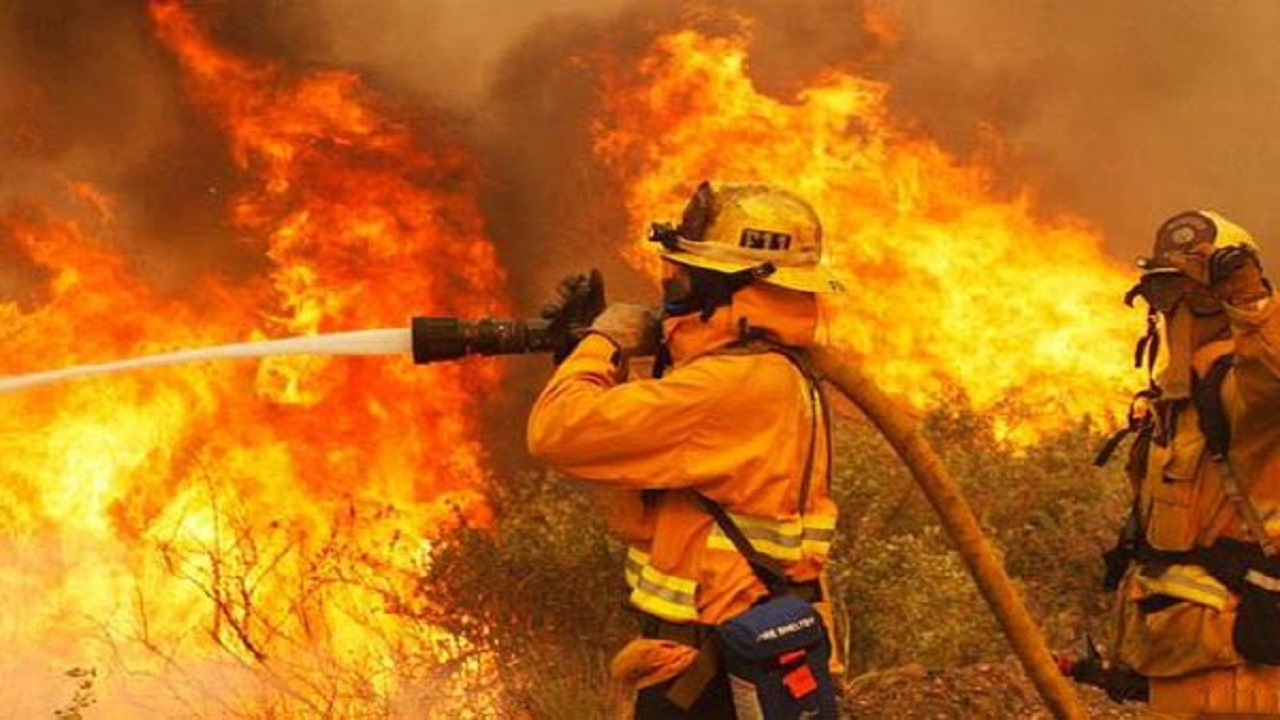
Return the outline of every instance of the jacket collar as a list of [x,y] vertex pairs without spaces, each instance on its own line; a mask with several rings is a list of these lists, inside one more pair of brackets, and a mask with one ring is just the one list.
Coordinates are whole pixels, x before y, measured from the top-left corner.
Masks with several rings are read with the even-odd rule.
[[698,357],[712,353],[740,340],[744,321],[750,328],[763,331],[766,338],[785,345],[804,346],[813,344],[818,323],[817,299],[815,295],[762,284],[753,284],[735,293],[731,305],[719,309],[704,323],[697,313],[665,319],[663,323],[664,338],[675,366],[680,366]]

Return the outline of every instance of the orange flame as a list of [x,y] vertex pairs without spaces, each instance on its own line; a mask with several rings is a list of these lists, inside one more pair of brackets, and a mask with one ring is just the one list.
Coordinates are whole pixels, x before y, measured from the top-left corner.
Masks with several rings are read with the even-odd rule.
[[[1004,199],[993,190],[991,169],[958,161],[930,140],[908,132],[886,107],[886,85],[842,72],[827,71],[794,97],[783,101],[758,92],[748,76],[748,36],[711,37],[689,30],[659,37],[633,74],[610,76],[605,83],[606,111],[596,127],[596,152],[618,174],[625,189],[631,236],[640,238],[651,220],[677,219],[684,199],[700,179],[769,182],[793,189],[814,202],[823,220],[826,254],[850,288],[828,305],[828,340],[855,353],[884,385],[922,407],[933,405],[951,388],[961,388],[977,409],[988,412],[1012,396],[1024,402],[1035,417],[997,428],[1006,436],[1026,441],[1087,414],[1107,417],[1136,379],[1125,363],[1140,323],[1119,301],[1130,281],[1121,267],[1107,258],[1098,235],[1078,219],[1037,217],[1026,194]],[[635,247],[628,255],[637,264],[652,264],[651,254]]]
[[[480,399],[498,382],[497,365],[480,362],[420,369],[404,359],[310,359],[185,367],[82,382],[4,399],[2,493],[0,591],[10,598],[6,641],[60,672],[73,665],[92,666],[112,689],[112,716],[170,715],[175,703],[193,714],[237,714],[266,709],[319,716],[385,712],[399,685],[436,671],[421,664],[448,650],[449,639],[408,617],[418,610],[412,586],[432,537],[446,524],[491,522],[479,489],[485,469],[478,427]],[[176,56],[194,101],[223,129],[246,184],[229,207],[231,222],[269,260],[265,275],[239,287],[209,277],[178,298],[164,296],[138,277],[111,243],[110,198],[86,183],[71,188],[96,221],[56,220],[37,210],[18,209],[0,215],[0,235],[44,273],[41,299],[32,307],[0,302],[5,347],[0,372],[12,373],[229,341],[369,327],[406,327],[411,314],[491,314],[504,312],[504,284],[477,208],[475,168],[460,152],[425,152],[417,129],[385,117],[377,99],[349,72],[320,72],[291,81],[279,67],[238,58],[210,42],[187,7],[172,0],[151,3],[157,34]],[[48,713],[71,692],[27,686],[20,714]],[[138,674],[164,678],[164,697],[130,679]]]

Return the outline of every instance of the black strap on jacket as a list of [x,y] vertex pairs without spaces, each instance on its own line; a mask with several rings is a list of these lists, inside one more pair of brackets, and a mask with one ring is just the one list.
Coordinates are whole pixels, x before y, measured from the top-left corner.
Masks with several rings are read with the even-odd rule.
[[[670,639],[697,647],[699,651],[693,664],[679,676],[665,694],[666,698],[678,707],[687,711],[695,704],[714,675],[720,671],[719,646],[710,627],[695,624],[682,628],[654,617],[644,629],[646,636]],[[718,503],[695,491],[690,491],[697,502],[708,512],[747,561],[753,572],[765,586],[770,597],[779,597],[791,593],[795,587],[777,562],[758,551],[724,509]]]
[[829,402],[822,384],[822,377],[804,348],[786,345],[768,338],[761,329],[751,327],[745,317],[740,322],[738,341],[719,350],[718,354],[776,353],[787,359],[806,381],[811,412],[810,441],[803,470],[800,496],[796,511],[801,515],[805,515],[812,483],[818,436],[818,419],[820,410],[825,438],[826,472],[825,476],[826,488],[830,489],[830,478],[833,465],[833,450],[830,433],[832,427]]
[[[796,511],[804,516],[812,483],[818,437],[818,418],[821,411],[823,426],[828,435],[826,444],[828,485],[831,469],[830,415],[828,404],[821,388],[821,378],[803,349],[789,346],[767,339],[760,330],[751,328],[745,318],[740,323],[740,340],[724,349],[726,353],[760,351],[777,353],[787,359],[799,372],[807,385],[811,419],[810,440],[802,473],[801,490]],[[787,577],[781,565],[756,549],[722,506],[699,492],[692,491],[696,500],[713,518],[741,555],[745,558],[757,577],[765,586],[770,596],[777,597],[793,592],[795,587]]]
[[782,568],[777,562],[758,551],[724,509],[719,504],[700,493],[693,492],[695,499],[714,519],[739,552],[744,556],[756,576],[765,586],[771,596],[779,596],[787,594],[791,584]]
[[1272,577],[1280,576],[1280,559],[1267,557],[1257,542],[1220,537],[1210,547],[1199,547],[1184,551],[1161,551],[1142,543],[1135,552],[1135,559],[1144,566],[1157,568],[1180,564],[1199,565],[1219,582],[1238,595],[1244,586],[1246,574],[1251,570],[1258,570]]
[[1204,436],[1211,460],[1218,466],[1224,491],[1240,519],[1266,556],[1280,559],[1280,548],[1268,533],[1264,520],[1248,496],[1247,487],[1236,474],[1228,456],[1228,452],[1231,439],[1231,430],[1221,393],[1221,388],[1226,374],[1234,364],[1234,355],[1228,354],[1217,359],[1206,376],[1193,390],[1193,397],[1198,413],[1199,429]]
[[775,343],[769,343],[772,352],[782,355],[799,371],[808,386],[808,395],[811,414],[810,439],[803,471],[801,490],[797,507],[798,513],[803,516],[806,511],[813,478],[818,434],[818,419],[821,412],[823,430],[826,434],[826,471],[827,489],[830,489],[830,475],[832,467],[832,445],[830,435],[831,421],[829,405],[821,383],[821,378],[809,357],[803,350]]
[[1226,457],[1231,439],[1231,430],[1223,402],[1221,389],[1227,373],[1234,364],[1234,354],[1225,354],[1215,361],[1206,375],[1193,387],[1193,399],[1197,409],[1199,427],[1206,440],[1207,447],[1214,458]]
[[[1211,548],[1174,552],[1158,551],[1147,545],[1135,497],[1134,504],[1114,547],[1103,554],[1106,570],[1103,587],[1112,591],[1117,589],[1130,563],[1135,561],[1145,565],[1196,564],[1204,567],[1221,582],[1235,590],[1233,583],[1244,577],[1239,568],[1248,566],[1253,552],[1246,543],[1221,539]],[[1206,446],[1212,458],[1225,458],[1230,444],[1231,433],[1221,393],[1223,382],[1234,361],[1234,356],[1229,353],[1217,358],[1208,372],[1196,381],[1192,394],[1192,401],[1196,407],[1199,428],[1206,441]],[[1135,448],[1145,454],[1145,446],[1152,442],[1167,444],[1176,430],[1176,421],[1182,406],[1181,401],[1169,404],[1164,409],[1161,438],[1153,437],[1154,425],[1149,415],[1140,418],[1135,410],[1140,399],[1158,404],[1160,393],[1154,383],[1150,388],[1137,393],[1130,407],[1128,425],[1106,442],[1097,455],[1094,464],[1100,467],[1106,463],[1125,436],[1133,432],[1138,432]],[[1260,550],[1258,544],[1252,543],[1253,550]]]
[[1157,401],[1160,396],[1159,388],[1154,385],[1135,394],[1129,408],[1126,426],[1111,436],[1098,450],[1093,461],[1096,467],[1102,467],[1106,465],[1123,440],[1131,433],[1138,433],[1138,442],[1149,442],[1151,433],[1153,429],[1150,411],[1139,414],[1139,403],[1149,404]]

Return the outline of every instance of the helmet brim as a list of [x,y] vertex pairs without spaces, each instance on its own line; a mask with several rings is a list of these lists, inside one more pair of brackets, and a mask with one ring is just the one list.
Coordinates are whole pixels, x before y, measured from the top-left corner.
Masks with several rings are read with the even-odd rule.
[[1160,258],[1141,256],[1136,259],[1134,264],[1144,275],[1163,274],[1185,274],[1183,269],[1170,264]]
[[[835,293],[844,292],[845,286],[840,280],[828,267],[821,263],[815,266],[797,267],[775,266],[775,271],[758,281],[788,289],[813,293]],[[714,259],[686,252],[664,249],[659,250],[659,254],[663,259],[687,266],[696,267],[723,273],[731,273],[755,267],[759,264],[745,262]]]

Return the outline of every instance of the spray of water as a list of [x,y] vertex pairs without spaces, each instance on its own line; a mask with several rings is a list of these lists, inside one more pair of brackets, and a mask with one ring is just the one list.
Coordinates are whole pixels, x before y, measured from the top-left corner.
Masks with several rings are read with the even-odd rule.
[[83,365],[4,378],[0,378],[0,393],[6,393],[88,377],[129,372],[150,368],[205,361],[256,358],[287,355],[409,355],[412,351],[412,336],[409,328],[366,330],[220,345],[146,356],[105,363]]

